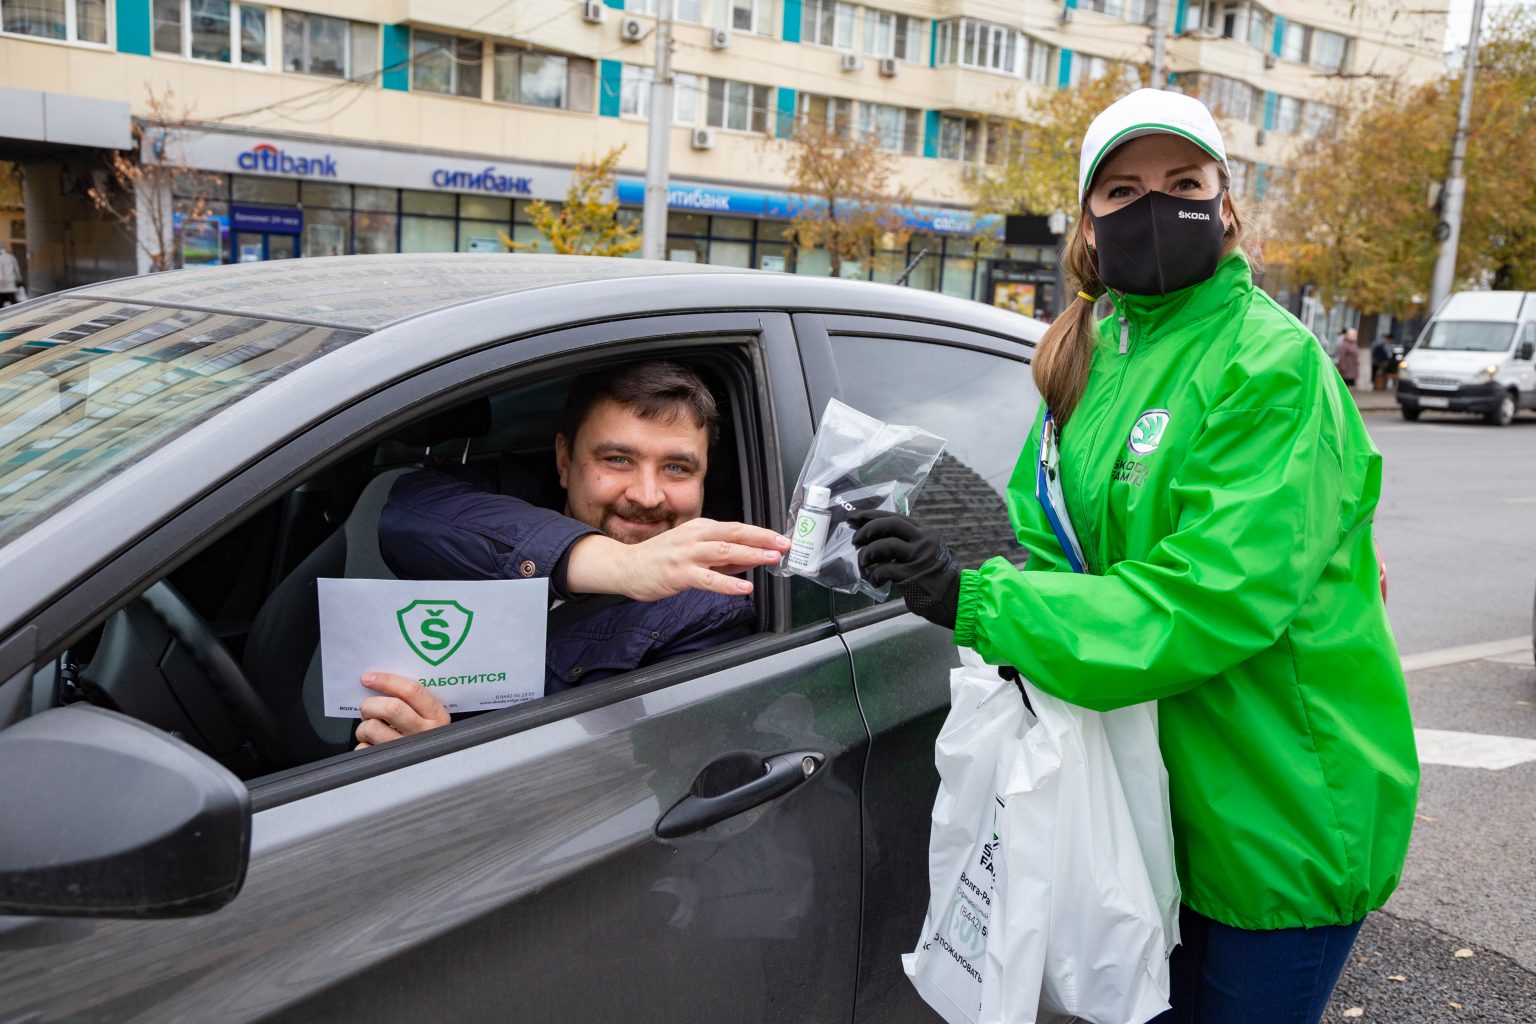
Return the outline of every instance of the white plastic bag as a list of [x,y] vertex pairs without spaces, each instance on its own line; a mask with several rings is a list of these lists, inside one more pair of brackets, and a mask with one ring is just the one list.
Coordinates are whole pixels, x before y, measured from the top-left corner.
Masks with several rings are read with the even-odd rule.
[[[1039,1010],[1070,1015],[1090,1024],[1143,1024],[1169,1007],[1168,956],[1177,943],[1178,882],[1174,870],[1167,778],[1158,747],[1155,702],[1100,713],[1076,707],[1040,691],[1026,680],[1024,687],[1037,718],[1003,788],[1001,873],[993,926],[1000,937],[988,951],[983,1001],[985,1019],[1012,1024],[1032,1023],[1037,993]],[[1042,914],[1047,922],[1043,946],[1034,936],[1042,927]]]
[[993,923],[1000,815],[999,788],[1011,777],[1014,758],[1034,720],[1024,706],[1019,690],[969,651],[962,651],[962,666],[951,672],[951,709],[935,743],[935,758],[941,780],[933,811],[930,844],[930,902],[917,949],[903,957],[903,968],[925,1001],[950,1024],[978,1024],[985,964]]

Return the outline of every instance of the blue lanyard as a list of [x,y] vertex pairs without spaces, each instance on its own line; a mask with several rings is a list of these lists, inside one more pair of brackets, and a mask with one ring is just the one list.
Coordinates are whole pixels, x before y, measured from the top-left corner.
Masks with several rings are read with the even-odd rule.
[[1043,419],[1040,444],[1040,457],[1037,469],[1036,495],[1061,549],[1073,571],[1079,573],[1087,572],[1078,542],[1062,497],[1059,480],[1059,451],[1056,428],[1048,408]]

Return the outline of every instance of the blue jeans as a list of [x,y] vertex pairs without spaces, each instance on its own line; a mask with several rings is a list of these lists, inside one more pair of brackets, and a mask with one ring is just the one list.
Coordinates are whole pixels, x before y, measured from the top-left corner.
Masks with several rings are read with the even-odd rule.
[[1257,931],[1226,926],[1181,906],[1179,923],[1182,942],[1170,958],[1171,1008],[1148,1024],[1315,1024],[1320,1020],[1362,923],[1349,925]]

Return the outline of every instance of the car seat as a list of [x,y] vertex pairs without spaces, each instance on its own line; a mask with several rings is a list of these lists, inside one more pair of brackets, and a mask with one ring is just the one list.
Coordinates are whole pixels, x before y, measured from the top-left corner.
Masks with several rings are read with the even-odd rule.
[[[358,497],[345,521],[279,583],[258,611],[247,640],[242,670],[268,704],[299,765],[351,749],[355,721],[324,715],[317,581],[322,578],[397,579],[385,562],[378,541],[378,521],[395,480],[420,466],[420,462],[386,470],[372,478]],[[395,434],[397,440],[414,448],[429,449],[453,441],[469,441],[486,433],[490,423],[490,401],[482,399],[412,424]]]

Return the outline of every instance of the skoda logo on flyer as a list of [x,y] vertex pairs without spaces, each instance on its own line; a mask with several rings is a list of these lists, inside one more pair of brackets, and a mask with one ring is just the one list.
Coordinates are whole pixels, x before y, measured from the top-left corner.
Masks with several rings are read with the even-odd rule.
[[1138,419],[1131,430],[1127,443],[1128,448],[1133,454],[1146,455],[1157,449],[1170,420],[1170,415],[1167,409],[1155,409],[1144,412]]
[[397,611],[396,615],[401,634],[413,652],[424,661],[435,667],[442,664],[457,651],[467,637],[475,614],[456,601],[430,601],[416,600]]

